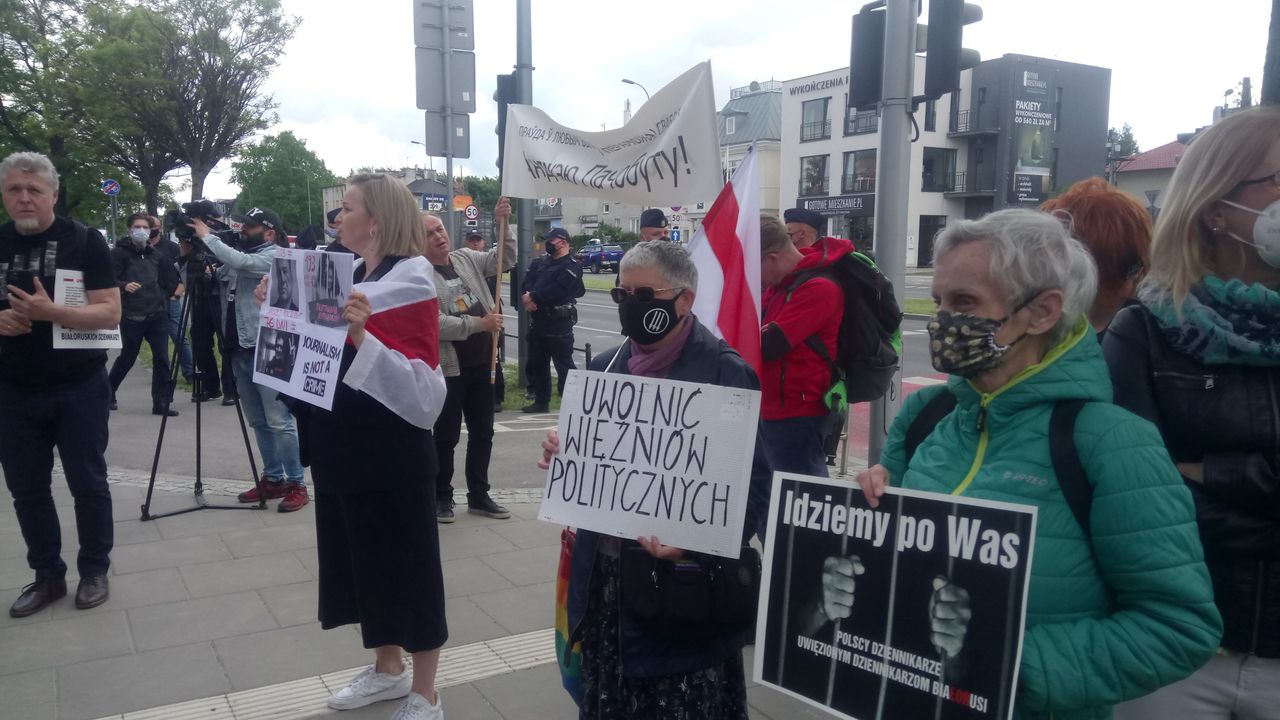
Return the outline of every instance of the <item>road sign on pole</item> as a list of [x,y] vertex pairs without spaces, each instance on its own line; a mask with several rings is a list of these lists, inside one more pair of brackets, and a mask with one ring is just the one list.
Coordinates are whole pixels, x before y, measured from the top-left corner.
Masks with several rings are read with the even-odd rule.
[[471,204],[466,206],[464,210],[464,216],[466,220],[473,221],[478,219],[479,215],[479,210],[476,205]]
[[113,197],[118,195],[121,189],[120,183],[113,179],[104,179],[101,184],[101,190],[105,195]]
[[446,103],[445,86],[442,75],[445,65],[443,49],[417,47],[415,51],[417,102],[418,109],[442,113],[451,104],[453,113],[470,113],[476,111],[475,90],[476,77],[475,56],[473,52],[454,51],[450,53],[448,66],[450,75],[449,80],[450,103]]
[[474,51],[474,12],[472,0],[414,0],[414,34],[415,46],[423,48],[445,48],[445,6],[448,5],[448,46],[455,50]]
[[[449,140],[452,140],[452,157],[462,159],[469,158],[470,119],[468,114],[452,114],[452,122],[446,122],[446,116],[436,112],[425,112],[425,145],[429,155],[440,157],[448,155]],[[452,132],[452,139],[446,136]]]

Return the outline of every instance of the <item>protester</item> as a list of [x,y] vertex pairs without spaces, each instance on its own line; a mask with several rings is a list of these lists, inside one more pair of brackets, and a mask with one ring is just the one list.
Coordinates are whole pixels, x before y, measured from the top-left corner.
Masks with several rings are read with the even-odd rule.
[[[464,241],[467,248],[477,252],[484,252],[484,238],[482,234],[474,230],[467,233]],[[494,284],[489,282],[491,286]],[[495,278],[496,276],[491,276]]]
[[1221,648],[1194,676],[1117,709],[1117,717],[1126,720],[1175,717],[1260,719],[1276,717],[1280,704],[1280,478],[1280,108],[1264,107],[1240,112],[1211,127],[1192,142],[1174,172],[1155,230],[1148,274],[1138,294],[1141,305],[1119,311],[1103,343],[1118,403],[1155,423],[1194,501],[1216,603],[1225,624]]
[[326,224],[325,233],[330,242],[325,246],[324,250],[328,252],[339,252],[354,253],[342,244],[340,231],[341,219],[341,206],[330,211],[326,215]]
[[[589,720],[632,718],[697,718],[701,720],[747,719],[748,715],[742,656],[746,628],[725,624],[711,627],[687,625],[656,631],[634,614],[626,602],[627,588],[620,583],[620,558],[628,548],[642,547],[657,560],[699,563],[703,574],[708,556],[661,544],[659,537],[638,537],[634,542],[580,529],[574,546],[568,591],[568,622],[575,642],[581,640],[582,660],[580,719]],[[612,290],[628,342],[593,359],[591,370],[751,389],[759,387],[754,372],[736,352],[701,325],[692,313],[698,272],[685,251],[674,244],[658,241],[639,243],[627,252],[620,264],[620,286]],[[767,511],[770,473],[761,442],[757,436],[743,542],[762,524]],[[540,467],[548,467],[552,457],[559,452],[559,437],[554,429],[548,432]],[[650,322],[659,314],[664,322]]]
[[562,396],[568,371],[576,368],[573,358],[573,328],[577,320],[576,299],[585,294],[581,268],[572,256],[568,231],[555,227],[543,237],[547,255],[544,260],[531,265],[524,279],[522,301],[530,315],[527,372],[534,394],[533,403],[522,408],[525,413],[549,413],[551,394],[550,363],[554,362],[558,377],[557,390]]
[[[330,708],[348,710],[383,700],[406,697],[392,720],[442,720],[444,711],[434,685],[440,650],[447,638],[444,589],[436,523],[422,521],[435,512],[434,455],[431,428],[445,400],[446,385],[437,363],[437,313],[431,266],[422,255],[424,237],[415,200],[402,183],[386,174],[361,174],[349,180],[342,206],[343,241],[360,257],[355,266],[355,286],[343,309],[350,328],[341,359],[341,374],[331,411],[300,403],[304,446],[315,480],[320,622],[325,629],[359,622],[364,646],[375,650],[375,662],[327,701]],[[365,452],[352,452],[352,441],[366,444]],[[412,672],[404,664],[403,652],[412,654]],[[261,287],[257,298],[262,302],[269,288]]]
[[1041,210],[1059,215],[1069,226],[1073,236],[1083,244],[1093,257],[1098,270],[1098,294],[1089,313],[1090,325],[1101,335],[1121,308],[1135,302],[1136,290],[1146,270],[1152,232],[1151,214],[1134,198],[1097,176],[1077,182],[1060,195],[1042,203]]
[[820,355],[814,344],[826,350],[827,357],[836,358],[837,338],[844,308],[843,293],[837,282],[821,271],[852,251],[852,245],[846,240],[825,237],[821,243],[800,250],[792,243],[783,224],[774,217],[761,217],[761,279],[765,286],[761,338],[762,359],[762,431],[769,462],[775,470],[827,477],[825,442],[828,432],[828,409],[824,398],[833,381],[830,362]]
[[[440,218],[432,214],[423,214],[420,219],[426,238],[426,258],[433,266],[439,306],[440,357],[448,391],[443,409],[433,431],[439,470],[436,482],[436,516],[439,522],[448,523],[455,520],[452,480],[454,469],[454,450],[459,441],[463,417],[467,427],[467,448],[465,466],[468,512],[499,519],[510,518],[510,512],[491,499],[488,472],[493,443],[494,423],[494,404],[490,373],[494,368],[493,334],[502,330],[502,317],[487,281],[516,264],[516,236],[513,228],[508,225],[502,268],[498,266],[498,248],[483,253],[467,247],[451,251],[448,233]],[[494,213],[500,219],[510,217],[511,207],[506,198],[501,198]]]
[[[106,241],[97,231],[54,214],[60,179],[50,159],[37,153],[19,152],[0,160],[0,195],[10,221],[0,225],[0,256],[10,263],[10,277],[29,271],[32,293],[8,283],[5,303],[0,311],[0,463],[26,547],[28,565],[35,573],[35,582],[25,587],[8,612],[15,619],[32,615],[66,594],[66,565],[61,556],[61,529],[52,494],[53,449],[57,450],[74,503],[79,547],[77,566],[80,579],[75,599],[77,609],[98,607],[109,598],[108,570],[113,542],[112,504],[104,454],[107,447],[110,388],[105,367],[106,351],[91,349],[53,349],[53,323],[84,331],[114,328],[121,320],[120,295]],[[52,303],[57,270],[82,273],[86,304],[76,308]]]
[[166,253],[155,248],[150,242],[151,230],[148,215],[134,212],[125,222],[130,234],[119,239],[111,253],[112,267],[122,295],[122,317],[121,322],[122,350],[113,363],[109,376],[111,391],[111,410],[117,409],[116,392],[137,358],[144,338],[152,350],[151,414],[175,416],[180,413],[170,406],[172,398],[168,343],[171,326],[168,302],[180,285],[177,268]]
[[[1110,403],[1111,387],[1101,350],[1086,317],[1096,289],[1096,272],[1088,253],[1056,218],[1035,211],[1015,209],[950,223],[935,241],[933,293],[938,309],[929,327],[933,367],[950,375],[947,385],[910,394],[892,425],[881,464],[859,474],[857,480],[874,508],[887,486],[1037,506],[1034,566],[1030,575],[1015,715],[1022,718],[1109,718],[1111,706],[1186,677],[1213,655],[1222,630],[1194,526],[1191,501],[1152,425]],[[1048,420],[1059,402],[1084,400],[1071,438],[1092,494],[1087,528],[1075,514],[1054,471]],[[964,646],[965,624],[978,613],[1004,613],[1004,608],[967,607],[967,591],[944,576],[935,581],[932,604],[919,606],[922,621],[927,617],[947,663]],[[846,617],[856,603],[856,566],[840,562],[827,565],[825,616]],[[914,422],[947,392],[956,402],[909,455],[905,444]]]
[[[168,301],[168,310],[170,318],[169,336],[174,345],[178,349],[179,367],[183,377],[189,384],[192,380],[194,367],[193,360],[192,347],[185,334],[180,332],[180,327],[182,312],[182,299],[186,290],[185,284],[180,277],[180,282]],[[168,262],[176,267],[179,261],[180,253],[178,245],[163,235],[163,224],[158,217],[149,214],[148,221],[151,232],[149,241],[152,247],[164,254]]]
[[[200,377],[200,387],[198,393],[193,387],[192,402],[201,402],[213,400],[221,396],[223,406],[235,405],[237,397],[229,347],[223,332],[221,299],[224,292],[229,292],[218,279],[218,262],[211,253],[196,250],[191,243],[180,240],[178,264],[185,287],[184,301],[190,305],[188,321],[195,365]],[[222,360],[221,371],[214,352],[215,342]]]
[[639,228],[639,236],[641,242],[656,240],[670,240],[670,234],[667,219],[664,212],[659,208],[648,208],[641,213]]
[[[232,248],[213,235],[203,221],[195,219],[192,226],[209,251],[223,264],[222,272],[228,283],[223,312],[225,335],[241,405],[249,423],[254,429],[263,464],[261,488],[266,499],[281,499],[278,512],[293,512],[305,506],[309,500],[299,453],[299,440],[294,420],[275,390],[253,382],[255,348],[259,329],[258,309],[253,300],[256,285],[272,268],[272,259],[279,248],[288,246],[279,217],[274,211],[255,207],[238,219],[242,222],[240,249]],[[237,496],[241,503],[257,503],[261,500],[258,488],[254,487]]]
[[816,212],[802,208],[792,208],[784,211],[783,219],[786,225],[786,232],[792,243],[800,250],[814,245],[825,233],[827,222],[826,218]]

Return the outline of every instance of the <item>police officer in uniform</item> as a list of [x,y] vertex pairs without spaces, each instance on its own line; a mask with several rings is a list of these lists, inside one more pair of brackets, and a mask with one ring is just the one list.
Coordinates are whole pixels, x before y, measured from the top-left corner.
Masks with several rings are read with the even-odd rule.
[[549,362],[555,362],[558,378],[558,391],[562,394],[568,370],[575,369],[573,358],[573,326],[578,318],[574,300],[585,294],[580,265],[571,256],[570,237],[566,229],[554,228],[543,239],[547,254],[545,259],[531,265],[524,280],[522,302],[530,314],[528,365],[527,374],[534,390],[534,403],[521,409],[526,413],[548,413],[551,394]]

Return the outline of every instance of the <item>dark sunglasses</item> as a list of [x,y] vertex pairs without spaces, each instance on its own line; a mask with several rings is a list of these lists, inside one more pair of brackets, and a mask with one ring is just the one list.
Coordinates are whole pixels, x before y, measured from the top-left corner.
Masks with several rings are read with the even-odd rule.
[[638,287],[633,292],[620,287],[615,287],[610,290],[610,295],[614,302],[620,304],[626,300],[629,296],[634,296],[639,302],[648,302],[653,300],[657,293],[666,291],[677,290],[682,291],[675,296],[678,298],[685,288],[677,287],[655,289],[650,287]]

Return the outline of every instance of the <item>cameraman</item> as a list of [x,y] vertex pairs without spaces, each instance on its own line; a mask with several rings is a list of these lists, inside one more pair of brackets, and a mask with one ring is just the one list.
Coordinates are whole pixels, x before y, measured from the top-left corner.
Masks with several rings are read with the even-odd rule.
[[[259,324],[258,308],[254,300],[254,289],[271,268],[273,258],[278,248],[289,245],[278,215],[274,211],[256,208],[237,218],[243,224],[238,250],[221,241],[201,218],[192,219],[190,226],[207,248],[223,265],[221,272],[228,280],[224,308],[225,337],[242,406],[255,433],[263,463],[262,491],[267,499],[283,498],[277,511],[290,513],[306,505],[309,500],[300,459],[298,434],[292,417],[276,391],[253,382],[253,364]],[[253,488],[239,495],[241,503],[259,503],[259,489]]]
[[[193,390],[193,401],[198,402],[213,400],[223,395],[223,406],[235,405],[236,393],[230,354],[222,330],[221,293],[218,271],[221,266],[212,254],[195,246],[192,242],[180,239],[178,263],[186,289],[187,301],[195,303],[188,318],[195,365],[200,375],[201,385],[198,394]],[[220,373],[214,351],[215,339],[223,361]]]

